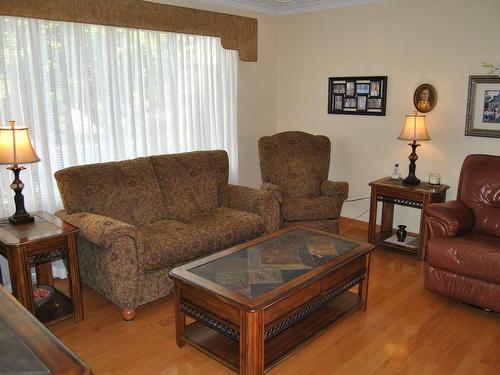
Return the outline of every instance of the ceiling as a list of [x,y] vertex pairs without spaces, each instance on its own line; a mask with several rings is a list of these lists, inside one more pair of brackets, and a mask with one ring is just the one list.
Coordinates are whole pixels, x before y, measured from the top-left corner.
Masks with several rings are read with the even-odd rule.
[[309,11],[329,9],[339,7],[379,2],[384,0],[198,0],[206,3],[243,9],[256,11],[276,15],[282,15],[305,12]]

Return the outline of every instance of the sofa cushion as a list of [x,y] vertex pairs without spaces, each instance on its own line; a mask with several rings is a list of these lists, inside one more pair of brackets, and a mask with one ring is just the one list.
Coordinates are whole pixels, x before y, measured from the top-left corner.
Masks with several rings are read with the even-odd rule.
[[500,284],[500,237],[492,236],[476,232],[471,232],[465,235],[456,237],[432,237],[428,243],[427,263],[435,267],[470,277],[490,281]]
[[265,227],[263,219],[259,216],[249,212],[245,212],[225,207],[221,207],[212,211],[202,214],[194,216],[188,223],[188,224],[205,231],[209,237],[213,245],[217,250],[229,247],[235,244],[244,242],[251,239],[255,238],[264,233]]
[[283,199],[282,207],[284,219],[288,221],[305,220],[317,220],[338,218],[340,215],[340,208],[342,203],[332,197],[321,196],[317,197],[287,198]]
[[71,214],[82,212],[92,213],[113,218],[135,226],[164,220],[165,216],[160,189],[153,167],[149,158],[138,158],[124,161],[106,163],[92,164],[70,167],[56,172],[55,176],[66,213]]
[[167,218],[186,222],[194,215],[206,212],[217,208],[221,203],[228,181],[228,159],[226,151],[201,151],[194,152],[154,156],[150,157],[160,186]]
[[143,250],[144,256],[144,267],[148,270],[153,270],[161,268],[170,267],[203,255],[207,254],[214,249],[207,233],[199,229],[174,220],[166,220],[151,224],[143,225],[138,228],[138,241]]

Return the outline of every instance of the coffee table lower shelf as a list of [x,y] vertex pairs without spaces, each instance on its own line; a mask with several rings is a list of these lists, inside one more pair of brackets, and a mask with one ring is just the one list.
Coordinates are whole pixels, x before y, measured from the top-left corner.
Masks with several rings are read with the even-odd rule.
[[[324,332],[330,325],[343,319],[361,306],[361,299],[358,294],[347,291],[330,302],[320,309],[314,312],[279,334],[266,341],[264,345],[264,353],[265,371],[269,370]],[[190,344],[237,372],[239,371],[239,343],[196,321],[185,327],[183,339]]]

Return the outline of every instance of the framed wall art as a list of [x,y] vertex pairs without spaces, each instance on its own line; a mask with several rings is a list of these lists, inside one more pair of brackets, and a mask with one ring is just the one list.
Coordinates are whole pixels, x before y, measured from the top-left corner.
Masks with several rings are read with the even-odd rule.
[[500,137],[500,77],[491,75],[474,75],[469,77],[465,133],[466,136]]
[[329,77],[328,100],[328,114],[334,114],[369,115],[385,116],[386,112],[387,80],[387,76],[375,76],[371,77]]
[[435,107],[437,103],[437,98],[438,98],[436,89],[432,85],[428,84],[422,84],[415,90],[414,97],[414,105],[417,110],[422,113],[426,113],[432,111]]

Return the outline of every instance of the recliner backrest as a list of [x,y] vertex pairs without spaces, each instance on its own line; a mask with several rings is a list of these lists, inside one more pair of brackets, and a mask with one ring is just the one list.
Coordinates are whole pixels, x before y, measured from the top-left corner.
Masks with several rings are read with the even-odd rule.
[[282,193],[285,197],[303,197],[320,195],[320,186],[323,181],[328,179],[331,148],[329,137],[318,135],[312,135],[304,132],[290,131],[260,138],[258,144],[262,181],[280,186]]
[[500,156],[475,154],[466,157],[463,163],[458,188],[457,199],[472,210],[474,215],[474,230],[480,232],[496,236],[500,236]]

